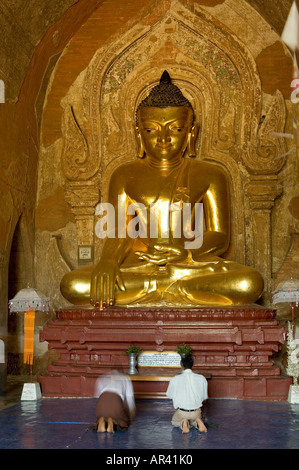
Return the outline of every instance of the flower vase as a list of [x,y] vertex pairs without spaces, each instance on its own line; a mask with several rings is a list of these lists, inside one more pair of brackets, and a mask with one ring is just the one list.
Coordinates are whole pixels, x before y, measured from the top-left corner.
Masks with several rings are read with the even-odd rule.
[[128,374],[130,375],[134,375],[138,374],[137,367],[136,369],[137,363],[137,354],[135,353],[130,353],[129,356],[129,367]]

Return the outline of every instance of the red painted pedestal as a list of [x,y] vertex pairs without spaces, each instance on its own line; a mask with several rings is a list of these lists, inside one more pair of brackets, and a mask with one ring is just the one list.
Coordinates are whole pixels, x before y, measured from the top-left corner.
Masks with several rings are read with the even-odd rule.
[[[210,397],[268,400],[287,400],[288,392],[292,379],[281,375],[281,370],[271,360],[271,356],[278,351],[286,341],[286,327],[280,326],[275,317],[275,310],[254,306],[238,308],[108,308],[102,311],[91,308],[70,308],[57,311],[57,321],[51,321],[40,334],[40,341],[47,341],[49,349],[55,349],[60,355],[60,359],[48,366],[48,374],[38,377],[44,397],[92,397],[96,378],[101,374],[107,373],[113,369],[122,366],[124,371],[128,371],[128,357],[123,354],[130,344],[138,345],[145,351],[175,351],[177,344],[188,343],[195,358],[194,371],[205,375],[208,379]],[[139,374],[132,377],[136,397],[164,397],[170,378],[179,372],[181,368],[165,367],[139,367]]]

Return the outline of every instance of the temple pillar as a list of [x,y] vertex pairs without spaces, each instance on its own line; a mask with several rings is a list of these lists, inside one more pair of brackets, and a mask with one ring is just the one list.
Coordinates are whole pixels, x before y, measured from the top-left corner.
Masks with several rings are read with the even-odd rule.
[[269,176],[259,175],[257,176],[252,176],[250,183],[246,185],[245,191],[249,201],[251,225],[251,236],[249,253],[248,264],[256,268],[263,275],[265,286],[263,299],[266,304],[271,301],[272,283],[272,258],[271,225],[271,214],[275,199],[282,193],[277,187],[277,176]]
[[[88,181],[76,181],[68,182],[67,190],[65,192],[65,199],[70,205],[76,221],[77,231],[77,242],[79,250],[78,257],[78,262],[82,264],[84,261],[88,262],[93,261],[93,256],[92,252],[94,244],[94,222],[95,206],[99,199],[99,191],[93,180]],[[90,256],[84,259],[84,255],[80,257],[80,247],[90,247]]]

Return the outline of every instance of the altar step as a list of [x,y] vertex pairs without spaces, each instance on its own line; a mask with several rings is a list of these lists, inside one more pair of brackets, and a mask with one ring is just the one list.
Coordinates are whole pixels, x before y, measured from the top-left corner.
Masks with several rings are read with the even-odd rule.
[[[55,349],[60,358],[48,366],[48,373],[38,379],[41,384],[43,396],[92,396],[96,377],[117,368],[128,371],[128,358],[124,353],[130,344],[135,344],[145,351],[174,352],[178,344],[186,343],[190,345],[195,360],[194,371],[206,375],[209,382],[209,393],[210,397],[254,399],[287,400],[291,378],[282,376],[280,368],[274,364],[272,357],[286,341],[286,328],[280,325],[275,318],[275,310],[254,306],[238,308],[226,308],[172,309],[168,308],[150,309],[133,308],[135,309],[108,308],[102,311],[95,309],[74,308],[58,310],[56,321],[50,321],[40,334],[40,341],[47,341],[49,349]],[[151,373],[139,366],[139,374],[132,377],[136,396],[164,397],[170,378],[176,373],[181,369],[165,367],[162,371],[154,367],[150,368]]]
[[[292,383],[291,377],[273,376],[262,377],[223,377],[211,378],[207,377],[209,398],[232,398],[250,400],[263,400],[286,401],[288,396],[289,387]],[[51,374],[37,378],[41,385],[43,397],[94,397],[95,382],[99,376],[73,374],[63,375],[58,375]],[[152,375],[140,373],[137,375],[130,376],[133,384],[134,392],[136,398],[166,398],[166,391],[170,380],[174,374],[164,375]]]
[[[197,366],[193,368],[193,371],[211,377],[229,377],[246,376],[250,377],[263,376],[279,376],[281,372],[280,367],[275,366],[270,362],[260,364],[260,366],[244,363],[239,363],[238,368],[233,367],[231,363],[223,364],[216,364],[203,366],[197,361]],[[53,375],[68,374],[98,375],[111,371],[111,362],[102,362],[97,364],[88,362],[86,363],[82,362],[70,364],[70,363],[58,360],[53,364],[48,366],[48,372]],[[128,365],[120,362],[114,364],[116,368],[122,368],[125,372],[128,368]],[[139,368],[141,374],[145,374],[143,366]],[[177,373],[180,371],[177,368]]]

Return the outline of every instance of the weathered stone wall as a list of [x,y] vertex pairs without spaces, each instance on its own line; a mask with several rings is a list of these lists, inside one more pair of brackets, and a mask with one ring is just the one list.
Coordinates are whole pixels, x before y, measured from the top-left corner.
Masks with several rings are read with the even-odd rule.
[[[39,144],[39,127],[47,82],[57,59],[77,29],[98,5],[100,1],[91,2],[82,0],[78,3],[73,1],[33,2],[28,3],[2,0],[0,4],[0,20],[3,46],[0,52],[0,79],[5,83],[5,103],[0,105],[1,148],[0,173],[0,205],[1,209],[0,224],[0,330],[1,338],[5,339],[5,351],[19,354],[22,349],[22,318],[14,319],[10,322],[8,315],[8,300],[21,287],[26,287],[28,283],[35,285],[34,261],[35,241],[35,214]],[[7,335],[7,326],[12,334]],[[73,3],[73,8],[67,9]]]

